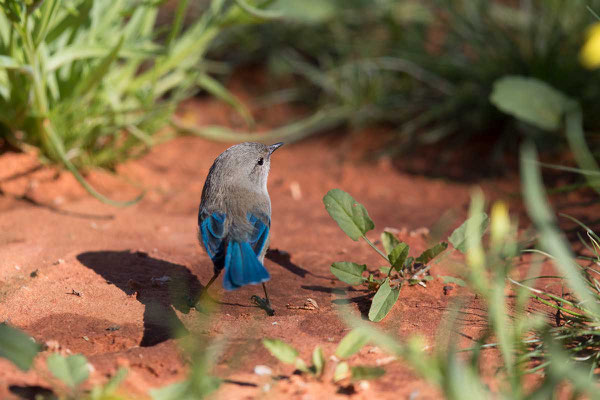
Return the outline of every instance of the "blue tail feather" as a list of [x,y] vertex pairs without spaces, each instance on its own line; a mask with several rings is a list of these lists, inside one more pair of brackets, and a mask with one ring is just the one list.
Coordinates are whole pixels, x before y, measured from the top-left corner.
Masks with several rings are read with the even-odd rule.
[[227,290],[234,290],[246,284],[257,284],[269,280],[270,276],[263,264],[258,260],[257,256],[251,246],[248,242],[241,242],[231,241],[228,243],[225,260],[225,275],[223,281],[223,287]]

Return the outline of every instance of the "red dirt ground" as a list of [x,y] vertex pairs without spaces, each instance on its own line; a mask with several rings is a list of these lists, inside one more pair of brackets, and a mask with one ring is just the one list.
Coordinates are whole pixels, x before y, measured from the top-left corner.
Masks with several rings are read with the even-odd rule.
[[[228,146],[186,136],[156,147],[142,158],[119,166],[117,177],[103,172],[91,172],[88,177],[98,189],[122,200],[138,194],[131,182],[147,191],[145,198],[133,207],[121,209],[105,206],[86,194],[69,174],[45,167],[39,169],[35,155],[10,153],[0,156],[0,241],[0,318],[21,329],[49,347],[37,358],[34,370],[24,374],[0,358],[0,399],[18,398],[14,392],[29,386],[53,387],[43,360],[53,351],[84,354],[93,366],[90,384],[105,382],[121,365],[130,370],[122,391],[136,398],[148,398],[148,390],[183,379],[187,370],[176,339],[171,337],[166,326],[175,325],[195,334],[200,342],[219,335],[228,338],[228,348],[218,361],[217,376],[228,379],[216,394],[221,398],[368,399],[440,398],[440,393],[417,376],[402,361],[389,363],[388,356],[370,345],[349,360],[351,365],[386,363],[386,376],[365,385],[353,385],[348,394],[332,383],[292,374],[293,368],[277,362],[259,343],[263,337],[281,338],[296,347],[307,361],[314,347],[320,344],[329,356],[348,329],[337,316],[334,288],[348,288],[330,275],[329,266],[334,261],[357,261],[376,269],[380,264],[379,256],[364,243],[355,243],[346,237],[324,210],[321,197],[331,188],[343,188],[366,206],[377,227],[368,236],[375,241],[385,227],[398,229],[400,239],[410,244],[412,254],[419,254],[427,245],[422,233],[451,209],[456,214],[455,226],[466,216],[472,185],[405,174],[384,161],[369,163],[359,160],[365,141],[364,135],[352,138],[332,134],[285,146],[274,155],[269,183],[273,211],[272,238],[266,264],[272,276],[268,286],[276,314],[271,318],[250,302],[250,295],[262,293],[259,286],[246,287],[234,292],[225,292],[216,284],[211,291],[224,301],[209,327],[199,323],[197,311],[187,308],[186,295],[197,293],[212,275],[212,263],[196,241],[196,213],[205,177],[214,158]],[[444,295],[442,280],[437,278],[426,287],[403,287],[398,304],[379,327],[404,338],[419,332],[432,344],[447,305],[461,290],[457,288]],[[483,184],[488,198],[506,198],[519,188],[515,179],[495,180]],[[198,123],[214,122],[203,117],[213,103],[202,102],[184,105],[182,114]],[[468,332],[474,333],[483,326],[484,311],[473,305],[464,316]],[[363,291],[348,291],[352,312],[359,316],[369,306]],[[255,365],[269,365],[275,374],[288,377],[277,381],[253,373]],[[165,276],[183,284],[170,292],[168,286],[154,285],[151,279]],[[433,276],[453,274],[447,261],[433,266]],[[293,309],[286,306],[302,306],[308,297],[314,299],[320,308],[314,310]]]

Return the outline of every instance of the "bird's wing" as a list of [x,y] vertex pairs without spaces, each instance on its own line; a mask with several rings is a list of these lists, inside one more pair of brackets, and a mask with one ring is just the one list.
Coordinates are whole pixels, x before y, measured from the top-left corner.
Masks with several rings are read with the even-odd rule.
[[225,231],[225,223],[226,215],[223,213],[214,212],[203,219],[200,224],[201,237],[205,248],[209,256],[213,261],[222,260],[224,253],[225,245],[224,241]]
[[267,241],[269,235],[270,227],[270,218],[262,216],[258,217],[252,213],[248,213],[247,218],[250,223],[254,228],[252,233],[249,239],[249,243],[252,248],[254,252],[257,256],[261,253]]

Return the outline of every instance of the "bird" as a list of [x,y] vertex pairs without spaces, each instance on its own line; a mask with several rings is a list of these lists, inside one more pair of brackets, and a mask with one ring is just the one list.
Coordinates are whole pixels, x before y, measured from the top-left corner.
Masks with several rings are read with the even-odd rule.
[[212,261],[215,273],[203,290],[202,294],[206,294],[208,289],[224,270],[223,287],[227,291],[235,290],[249,284],[262,284],[265,296],[264,302],[259,302],[260,298],[253,296],[259,304],[264,304],[268,313],[274,312],[271,307],[265,283],[271,277],[264,265],[264,257],[268,247],[271,222],[271,203],[267,188],[267,181],[273,152],[282,146],[282,142],[269,145],[251,142],[244,142],[230,147],[217,157],[209,170],[202,192],[198,215],[198,239]]

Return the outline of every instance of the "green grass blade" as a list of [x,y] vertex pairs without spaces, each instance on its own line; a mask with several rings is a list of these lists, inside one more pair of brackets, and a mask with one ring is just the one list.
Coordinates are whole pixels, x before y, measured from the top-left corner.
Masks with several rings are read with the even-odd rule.
[[228,104],[238,112],[244,119],[247,125],[251,126],[254,125],[254,121],[247,107],[234,95],[229,91],[218,81],[206,74],[201,74],[197,81],[197,84],[212,95]]
[[77,99],[83,96],[99,85],[103,78],[108,72],[110,66],[117,58],[124,41],[123,37],[121,37],[116,45],[92,71],[85,76],[84,80],[79,83],[74,91],[73,99]]
[[[595,159],[586,142],[585,135],[583,128],[582,114],[578,105],[575,109],[567,113],[566,118],[566,134],[567,140],[579,167],[584,170],[593,171],[600,171],[598,164]],[[600,193],[600,177],[592,175],[585,175],[590,185],[596,192]]]
[[537,161],[537,152],[532,142],[527,142],[521,148],[521,163],[522,189],[526,207],[531,218],[540,233],[540,243],[547,252],[555,257],[554,262],[558,270],[566,277],[567,283],[573,291],[575,296],[582,301],[587,309],[591,311],[597,320],[600,316],[600,308],[578,269],[573,265],[574,259],[568,244],[557,228],[556,222],[545,194],[540,171]]
[[166,41],[166,47],[171,48],[173,44],[175,39],[180,33],[182,28],[183,18],[186,10],[188,6],[189,0],[179,0],[176,7],[175,16],[174,15],[172,26]]
[[41,14],[41,18],[40,22],[36,24],[34,29],[33,36],[36,47],[44,40],[49,30],[50,25],[50,21],[52,20],[56,13],[59,1],[57,0],[45,0],[40,8]]
[[33,74],[32,68],[28,65],[23,64],[11,57],[3,55],[0,55],[0,69],[14,70],[25,73],[29,75]]
[[244,0],[235,0],[235,3],[243,10],[247,13],[257,18],[266,20],[273,19],[277,19],[283,17],[283,13],[277,11],[261,9],[254,6],[250,4]]

